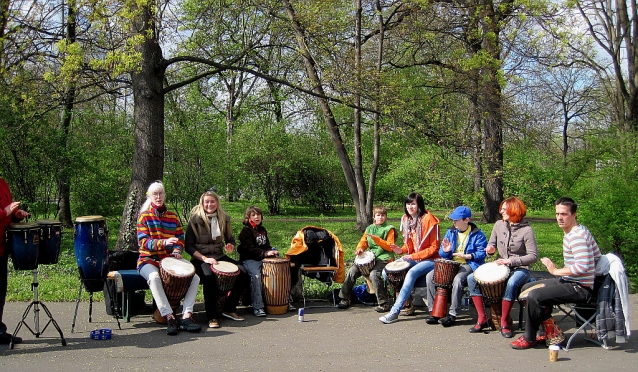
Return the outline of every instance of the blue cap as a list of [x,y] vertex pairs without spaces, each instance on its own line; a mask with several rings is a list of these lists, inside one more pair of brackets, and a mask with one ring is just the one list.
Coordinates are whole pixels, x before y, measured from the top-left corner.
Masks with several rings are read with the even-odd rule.
[[448,217],[453,220],[457,220],[461,219],[470,218],[472,214],[470,209],[468,207],[464,206],[458,206]]

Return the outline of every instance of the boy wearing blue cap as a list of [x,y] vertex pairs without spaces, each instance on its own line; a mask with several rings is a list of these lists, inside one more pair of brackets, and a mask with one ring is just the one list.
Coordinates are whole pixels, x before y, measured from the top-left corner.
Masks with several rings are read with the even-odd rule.
[[[439,249],[440,258],[456,261],[460,263],[459,271],[454,278],[451,291],[451,304],[447,316],[440,318],[431,315],[426,318],[426,324],[435,324],[439,323],[445,327],[453,326],[459,311],[464,288],[467,284],[467,277],[485,261],[487,241],[485,234],[471,221],[471,210],[464,206],[459,206],[448,216],[453,222],[453,227],[448,229]],[[434,269],[426,276],[427,288],[427,304],[431,314],[433,306],[436,289],[434,281]]]

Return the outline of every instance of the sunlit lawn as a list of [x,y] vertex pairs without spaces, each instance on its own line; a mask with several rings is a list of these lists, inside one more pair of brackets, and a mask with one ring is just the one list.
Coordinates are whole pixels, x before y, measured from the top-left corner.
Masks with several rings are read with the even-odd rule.
[[[265,215],[263,224],[268,231],[271,244],[284,253],[289,249],[291,241],[296,232],[306,226],[315,226],[327,229],[338,237],[344,247],[346,264],[350,265],[354,258],[354,249],[361,236],[355,225],[355,214],[353,209],[338,209],[337,214],[322,215],[305,208],[287,208],[284,215],[276,216]],[[71,301],[77,298],[79,286],[78,272],[73,250],[73,231],[66,230],[63,234],[60,262],[54,265],[40,265],[38,269],[39,296],[42,301]],[[547,256],[562,266],[562,232],[555,223],[552,212],[534,214],[532,221],[539,249],[539,257]],[[31,288],[33,277],[32,271],[14,271],[10,260],[9,267],[9,287],[7,299],[11,301],[29,301],[33,299]],[[232,203],[224,206],[231,216],[235,236],[239,235],[244,210],[248,204],[242,203]],[[109,247],[114,247],[117,236],[120,216],[108,217],[109,233]],[[435,215],[441,219],[442,236],[453,223],[444,216],[451,211],[433,211]],[[396,209],[389,212],[389,222],[398,228],[400,217],[404,211]],[[476,223],[489,238],[492,224]],[[312,287],[317,291],[324,291],[328,288],[324,285],[316,284]],[[531,267],[535,270],[545,270],[544,266],[539,262]],[[102,293],[94,293],[94,299],[102,300]],[[88,294],[83,291],[82,300],[88,300]],[[200,287],[199,301],[203,300]]]

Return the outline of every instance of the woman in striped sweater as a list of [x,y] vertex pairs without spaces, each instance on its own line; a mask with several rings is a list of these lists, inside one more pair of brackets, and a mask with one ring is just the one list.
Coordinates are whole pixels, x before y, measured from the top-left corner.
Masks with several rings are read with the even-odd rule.
[[192,313],[200,279],[196,274],[193,278],[184,299],[183,306],[183,317],[180,323],[178,324],[163,288],[159,272],[160,260],[170,256],[180,259],[184,246],[184,235],[180,221],[176,214],[167,210],[165,203],[165,190],[162,182],[156,181],[149,186],[147,193],[147,200],[143,205],[137,223],[137,234],[140,254],[137,266],[140,274],[146,279],[161,315],[167,319],[167,335],[176,335],[180,329],[191,332],[199,332],[202,328],[192,320]]

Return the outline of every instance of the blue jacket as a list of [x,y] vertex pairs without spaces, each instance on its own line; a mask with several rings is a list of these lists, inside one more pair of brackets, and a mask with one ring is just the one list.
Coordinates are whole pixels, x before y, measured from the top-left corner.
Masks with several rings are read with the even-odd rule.
[[[464,254],[472,254],[473,258],[465,261],[471,266],[472,270],[474,270],[484,263],[486,256],[485,249],[487,245],[487,239],[484,233],[475,224],[471,223],[469,224],[470,232],[465,249]],[[452,247],[449,253],[444,251],[441,243],[439,250],[440,257],[449,260],[453,259],[453,253],[456,252],[458,241],[458,229],[454,228],[449,228],[446,233],[444,239],[446,238],[450,240]]]

